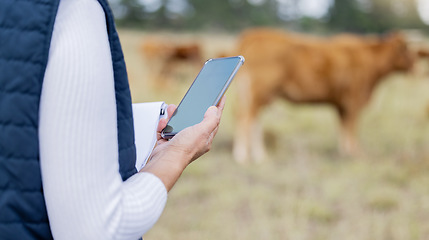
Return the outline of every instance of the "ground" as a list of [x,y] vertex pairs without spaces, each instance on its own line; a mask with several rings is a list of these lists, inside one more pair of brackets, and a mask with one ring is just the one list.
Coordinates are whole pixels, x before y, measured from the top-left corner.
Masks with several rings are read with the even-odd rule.
[[[338,121],[333,110],[325,106],[295,105],[282,101],[276,102],[265,111],[261,119],[266,129],[265,135],[271,157],[261,164],[252,163],[244,166],[234,162],[231,152],[234,123],[234,109],[235,85],[231,86],[227,94],[227,104],[218,135],[210,152],[189,166],[169,195],[167,205],[158,223],[145,235],[144,239],[168,240],[255,239],[328,240],[371,240],[375,239],[398,240],[429,240],[429,75],[392,75],[379,85],[359,124],[359,140],[364,150],[361,155],[353,157],[342,157],[337,150]],[[122,30],[120,34],[128,69],[134,102],[161,101],[177,104],[196,75],[197,71],[182,77],[174,87],[156,91],[150,88],[146,73],[149,64],[138,53],[139,44],[151,33]],[[231,34],[207,33],[160,33],[166,36],[182,39],[199,39],[205,50],[204,55],[209,58],[225,50],[229,51],[234,44],[235,36]],[[429,68],[428,62],[423,68]]]

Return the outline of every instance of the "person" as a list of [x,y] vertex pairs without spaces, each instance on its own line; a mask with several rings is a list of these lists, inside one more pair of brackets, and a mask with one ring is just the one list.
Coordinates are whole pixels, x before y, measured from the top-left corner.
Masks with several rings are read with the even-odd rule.
[[[166,125],[167,119],[159,120],[157,143],[146,166],[138,172],[135,168],[135,152],[131,105],[131,101],[123,58],[111,13],[106,0],[43,0],[39,1],[0,1],[0,60],[0,126],[2,130],[0,141],[0,239],[138,239],[153,226],[163,211],[169,191],[189,164],[208,151],[217,132],[225,102],[224,97],[217,107],[213,106],[208,109],[202,122],[179,132],[170,142],[160,138],[160,132]],[[169,117],[176,108],[171,104],[168,108]]]

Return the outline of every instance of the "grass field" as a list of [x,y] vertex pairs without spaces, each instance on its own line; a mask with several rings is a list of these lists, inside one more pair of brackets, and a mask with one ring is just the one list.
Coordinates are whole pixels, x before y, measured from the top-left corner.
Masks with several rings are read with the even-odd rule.
[[[359,124],[359,139],[364,151],[361,156],[345,158],[339,155],[337,149],[337,119],[332,109],[323,106],[295,105],[280,101],[267,108],[261,118],[266,130],[266,141],[271,157],[261,164],[238,165],[234,161],[231,154],[234,123],[234,85],[229,89],[227,104],[218,135],[215,140],[212,151],[189,166],[169,195],[167,206],[158,223],[143,238],[160,240],[243,239],[342,240],[429,240],[429,75],[423,76],[392,75],[379,85],[370,104],[366,109]],[[134,102],[161,101],[178,104],[197,72],[190,73],[188,80],[182,80],[174,87],[160,91],[150,90],[146,74],[148,65],[139,54],[138,47],[142,40],[150,34],[123,30],[120,34],[127,63]],[[235,36],[222,34],[183,34],[161,33],[176,39],[197,39],[203,43],[206,59],[221,51],[232,48]]]

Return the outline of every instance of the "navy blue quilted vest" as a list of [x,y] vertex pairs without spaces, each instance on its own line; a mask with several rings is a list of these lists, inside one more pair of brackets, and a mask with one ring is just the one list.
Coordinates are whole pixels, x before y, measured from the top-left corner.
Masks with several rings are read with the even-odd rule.
[[[52,239],[43,194],[39,160],[38,125],[39,103],[42,85],[48,58],[51,37],[59,0],[0,0],[0,239],[24,240],[29,239]],[[135,150],[131,100],[125,64],[118,36],[115,29],[114,20],[106,0],[99,0],[106,14],[106,20],[113,63],[116,95],[118,132],[120,173],[124,180],[136,173],[135,164]]]

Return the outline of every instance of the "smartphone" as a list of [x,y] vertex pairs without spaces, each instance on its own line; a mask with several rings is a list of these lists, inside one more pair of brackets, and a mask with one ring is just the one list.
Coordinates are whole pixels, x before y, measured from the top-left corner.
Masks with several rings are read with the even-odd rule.
[[203,119],[205,113],[210,106],[217,105],[229,86],[231,82],[238,70],[244,62],[244,56],[234,56],[236,57],[216,58],[207,60],[175,111],[165,127],[161,133],[162,138],[166,139],[170,139],[182,130],[190,126],[200,123]]

